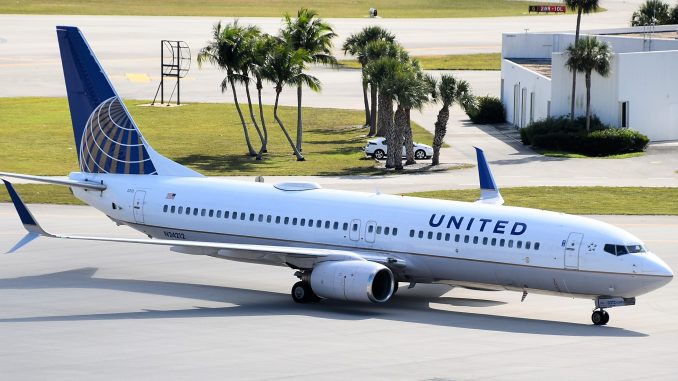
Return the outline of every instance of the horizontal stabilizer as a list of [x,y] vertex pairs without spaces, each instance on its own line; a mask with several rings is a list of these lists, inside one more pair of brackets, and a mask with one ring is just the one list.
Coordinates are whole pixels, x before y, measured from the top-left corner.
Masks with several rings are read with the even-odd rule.
[[103,183],[99,182],[85,181],[81,181],[62,179],[56,179],[48,177],[28,175],[23,174],[9,173],[0,172],[0,177],[9,177],[22,179],[51,184],[67,186],[76,187],[95,190],[102,191],[107,188]]

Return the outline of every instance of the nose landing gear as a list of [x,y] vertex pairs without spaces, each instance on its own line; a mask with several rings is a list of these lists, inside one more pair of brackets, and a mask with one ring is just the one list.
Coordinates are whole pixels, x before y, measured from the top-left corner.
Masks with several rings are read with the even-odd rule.
[[610,316],[609,316],[608,312],[601,308],[594,311],[591,317],[591,319],[594,325],[606,325],[609,321]]

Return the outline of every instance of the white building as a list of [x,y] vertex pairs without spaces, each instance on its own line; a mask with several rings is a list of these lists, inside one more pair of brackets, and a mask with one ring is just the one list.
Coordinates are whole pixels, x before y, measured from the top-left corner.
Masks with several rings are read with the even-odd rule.
[[[610,44],[613,53],[609,75],[603,78],[594,72],[592,76],[591,97],[591,111],[605,123],[614,126],[632,128],[646,135],[653,141],[678,140],[678,25],[653,27],[653,34],[645,27],[585,32],[581,35],[593,35]],[[518,127],[524,127],[535,121],[551,116],[565,116],[570,114],[572,74],[565,65],[568,56],[563,52],[574,40],[574,33],[504,33],[502,38],[501,98],[507,112],[507,121]],[[584,74],[578,74],[575,101],[575,116],[585,115],[586,90]]]

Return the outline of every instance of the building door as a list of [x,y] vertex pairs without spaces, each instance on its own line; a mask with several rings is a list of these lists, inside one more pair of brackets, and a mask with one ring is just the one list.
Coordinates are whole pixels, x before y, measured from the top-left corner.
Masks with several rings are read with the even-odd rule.
[[527,89],[523,87],[521,97],[521,110],[520,127],[522,128],[526,126],[526,113],[527,93]]
[[358,219],[353,219],[349,228],[349,236],[351,240],[355,241],[359,241],[360,239],[360,229],[361,221]]
[[137,223],[144,223],[144,219],[143,208],[144,205],[146,192],[144,191],[136,191],[134,197],[134,201],[133,208],[134,218]]
[[519,127],[519,114],[520,106],[519,108],[520,102],[520,85],[519,83],[515,85],[514,86],[513,107],[513,116],[512,121],[515,126]]
[[583,238],[583,234],[579,233],[570,233],[565,247],[564,258],[565,269],[579,269],[579,255],[581,243]]

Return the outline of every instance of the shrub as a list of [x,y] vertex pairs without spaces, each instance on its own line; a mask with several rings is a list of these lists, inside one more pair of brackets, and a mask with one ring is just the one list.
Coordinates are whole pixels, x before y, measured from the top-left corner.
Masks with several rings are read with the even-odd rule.
[[573,124],[567,117],[551,118],[536,122],[527,127],[520,130],[522,144],[548,149],[578,153],[593,156],[605,156],[633,152],[639,152],[645,149],[649,141],[646,136],[636,131],[625,128],[613,128],[602,123],[597,117],[593,116],[591,122],[591,132],[587,133],[585,127],[585,117],[577,118]]
[[471,107],[467,107],[466,112],[473,123],[483,124],[494,123],[504,123],[506,119],[506,112],[504,107],[498,97],[482,96],[476,98],[475,104]]

